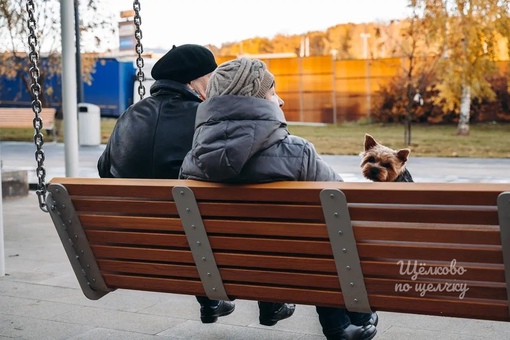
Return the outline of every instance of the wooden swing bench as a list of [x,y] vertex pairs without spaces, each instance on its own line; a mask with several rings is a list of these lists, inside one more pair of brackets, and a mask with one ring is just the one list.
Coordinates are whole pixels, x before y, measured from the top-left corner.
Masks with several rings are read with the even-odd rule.
[[386,311],[506,321],[510,321],[510,184],[440,183],[352,183],[330,182],[281,182],[251,185],[231,185],[184,180],[54,178],[48,188],[48,208],[84,294],[90,299],[97,299],[116,289],[124,289],[208,296],[214,299],[243,299],[329,306],[343,306],[354,311]]
[[[0,128],[34,128],[34,113],[32,108],[14,108],[0,107]],[[44,108],[39,114],[42,121],[43,130],[44,129],[52,132],[53,141],[56,141],[55,118],[56,108]]]

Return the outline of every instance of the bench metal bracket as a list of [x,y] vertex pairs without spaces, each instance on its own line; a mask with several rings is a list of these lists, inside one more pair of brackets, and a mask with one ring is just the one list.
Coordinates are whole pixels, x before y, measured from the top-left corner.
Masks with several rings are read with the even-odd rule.
[[91,300],[97,300],[114,289],[108,288],[101,274],[95,258],[77,214],[75,210],[68,192],[64,186],[60,184],[50,184],[48,188],[48,194],[46,202],[51,217],[79,283],[84,295]]
[[497,200],[501,242],[502,244],[503,261],[504,265],[506,286],[507,290],[508,304],[509,312],[510,314],[510,192],[504,192],[499,195]]
[[198,206],[194,193],[189,187],[177,186],[172,189],[173,197],[191,250],[205,293],[209,299],[218,300],[229,300],[221,278],[207,234]]
[[320,198],[334,258],[342,292],[344,299],[345,306],[349,311],[371,313],[371,310],[365,285],[359,257],[346,199],[344,193],[337,189],[323,189],[320,194]]

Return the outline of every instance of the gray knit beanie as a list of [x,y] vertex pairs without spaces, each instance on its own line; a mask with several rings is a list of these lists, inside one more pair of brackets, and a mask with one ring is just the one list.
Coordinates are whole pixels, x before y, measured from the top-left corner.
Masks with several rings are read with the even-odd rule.
[[268,72],[265,63],[257,59],[251,59],[244,57],[226,62],[220,65],[213,73],[208,84],[206,91],[206,98],[223,95],[233,95],[248,96],[260,98],[264,98],[274,83],[274,78],[272,74]]

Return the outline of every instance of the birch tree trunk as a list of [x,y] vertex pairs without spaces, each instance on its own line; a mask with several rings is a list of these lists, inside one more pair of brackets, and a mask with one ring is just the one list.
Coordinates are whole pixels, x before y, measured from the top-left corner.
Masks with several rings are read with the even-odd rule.
[[457,131],[457,135],[468,136],[470,132],[470,128],[469,124],[470,116],[471,94],[471,88],[465,84],[462,88],[462,93],[460,107],[460,113]]

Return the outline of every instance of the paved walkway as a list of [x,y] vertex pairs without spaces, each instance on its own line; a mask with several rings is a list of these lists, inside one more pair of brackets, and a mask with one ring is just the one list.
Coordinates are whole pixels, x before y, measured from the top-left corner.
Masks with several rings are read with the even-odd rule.
[[[289,339],[316,340],[323,339],[314,307],[299,305],[294,316],[271,327],[259,326],[256,302],[236,300],[237,309],[233,314],[219,319],[218,323],[206,325],[200,323],[198,304],[192,296],[130,291],[115,291],[96,301],[90,301],[82,293],[48,214],[39,210],[36,196],[32,191],[28,197],[3,200],[5,237],[6,277],[0,277],[0,339],[88,339],[92,340],[107,339],[225,339],[240,340]],[[380,322],[376,339],[395,340],[443,339],[448,340],[510,339],[510,323],[380,312]]]
[[[82,293],[49,216],[39,209],[36,195],[32,191],[27,197],[3,200],[6,276],[0,278],[0,339],[110,339],[195,339],[200,340],[219,339],[246,340],[283,339],[317,340],[323,339],[314,307],[299,305],[294,316],[271,327],[259,326],[256,302],[236,300],[236,310],[232,315],[221,318],[217,323],[205,325],[200,322],[198,304],[193,296],[131,291],[115,291],[96,301],[90,301]],[[510,339],[510,323],[381,312],[377,340],[403,340],[440,339],[449,340]],[[8,146],[2,142],[2,162],[9,167],[27,167],[31,170],[30,162],[33,158],[33,149],[18,143]],[[80,171],[95,177],[92,169],[102,146],[85,149],[80,159]],[[351,170],[342,174],[358,178],[355,172],[357,159],[352,158],[328,158],[336,166]],[[510,182],[507,166],[505,177],[486,171],[482,175],[490,181]],[[48,177],[60,175],[54,170],[62,167],[62,158],[49,160]],[[54,145],[54,152],[47,152],[48,159],[62,154],[62,145]],[[14,153],[7,157],[6,148],[16,149]],[[424,173],[438,174],[436,170],[423,169]],[[455,169],[458,165],[454,164],[447,168]],[[424,159],[416,163],[427,164]]]
[[[510,158],[502,159],[452,158],[424,157],[415,157],[411,155],[407,165],[416,182],[489,182],[510,183]],[[28,142],[0,142],[0,156],[4,170],[14,169],[18,170],[23,169],[29,170],[29,177],[30,183],[38,183],[35,174],[35,146]],[[361,175],[359,164],[361,160],[359,156],[331,156],[327,155],[322,157],[337,171],[341,174],[345,181],[366,181]],[[48,179],[65,176],[65,149],[62,143],[48,143],[43,145],[46,158],[45,162]],[[97,177],[97,161],[106,145],[84,146],[79,148],[79,167],[78,176],[83,177]]]

